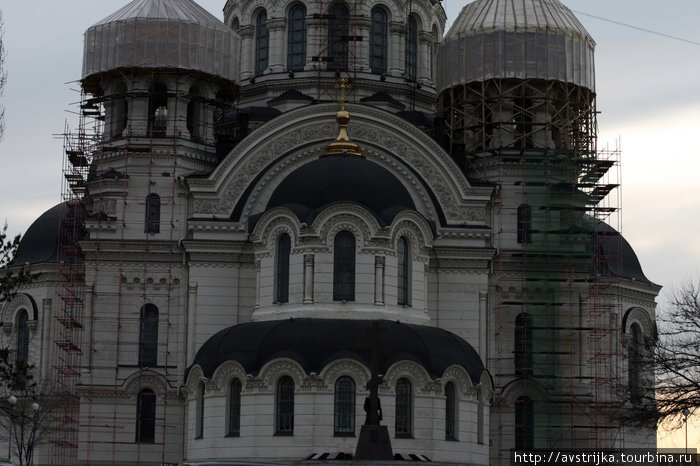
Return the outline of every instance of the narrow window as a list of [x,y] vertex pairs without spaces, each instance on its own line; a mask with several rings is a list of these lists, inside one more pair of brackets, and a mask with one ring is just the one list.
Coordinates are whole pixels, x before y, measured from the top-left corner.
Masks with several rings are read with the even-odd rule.
[[400,438],[412,438],[412,389],[410,383],[407,379],[402,378],[397,381],[396,390],[396,400],[395,398],[396,412],[395,437]]
[[334,262],[333,295],[334,301],[354,301],[355,285],[355,238],[349,231],[342,231],[336,235],[334,242]]
[[484,444],[484,408],[483,395],[480,389],[478,393],[477,420],[477,442],[480,444]]
[[191,139],[195,141],[201,141],[201,109],[202,103],[199,90],[195,88],[190,90],[190,99],[187,105],[187,120],[186,125]]
[[126,86],[123,84],[119,84],[115,89],[113,97],[113,107],[111,126],[112,124],[112,138],[117,138],[121,137],[128,123],[128,102],[126,96]]
[[335,384],[334,422],[334,436],[352,436],[355,432],[355,383],[350,377],[344,376],[338,379]]
[[289,12],[288,27],[288,45],[287,66],[289,71],[303,71],[306,60],[306,9],[304,5],[298,4],[291,8]]
[[158,233],[160,230],[160,211],[161,205],[160,198],[157,194],[153,193],[146,196],[146,206],[145,233]]
[[263,74],[268,65],[269,45],[269,36],[266,24],[267,20],[267,15],[265,10],[261,10],[256,19],[255,40],[255,75],[258,76]]
[[348,55],[349,49],[348,45],[349,25],[349,10],[345,4],[337,2],[332,5],[329,10],[328,33],[328,69],[342,71],[348,69]]
[[149,303],[142,307],[141,311],[140,322],[139,355],[139,367],[157,367],[157,361],[158,335],[159,313],[158,308],[154,305]]
[[398,240],[397,252],[398,260],[398,305],[410,305],[410,254],[408,241],[403,237]]
[[369,57],[371,72],[377,74],[382,74],[387,72],[387,58],[388,28],[388,21],[386,11],[379,7],[374,7],[371,12],[370,43]]
[[414,16],[409,16],[406,40],[406,75],[409,81],[416,81],[417,71],[417,56],[418,34],[418,29],[417,22]]
[[232,380],[229,390],[229,410],[228,414],[229,418],[228,423],[228,429],[227,436],[239,436],[240,434],[241,397],[242,385],[240,380],[236,378]]
[[517,214],[517,242],[520,244],[526,244],[532,242],[531,235],[531,207],[527,204],[522,204],[518,207]]
[[289,276],[290,262],[291,242],[289,234],[283,234],[278,241],[276,260],[276,292],[275,301],[279,303],[288,302],[289,290]]
[[446,400],[445,409],[445,440],[457,440],[456,433],[456,410],[457,406],[456,401],[456,393],[454,384],[452,382],[448,382],[445,386],[445,396]]
[[156,396],[153,390],[149,389],[144,389],[139,392],[137,399],[137,408],[136,443],[155,443]]
[[159,83],[152,86],[150,90],[149,107],[149,132],[152,137],[163,137],[166,135],[166,131],[168,118],[168,102],[167,89],[165,85]]
[[517,316],[515,321],[514,342],[514,351],[515,355],[514,359],[516,376],[527,376],[532,374],[533,364],[533,358],[532,347],[533,341],[532,318],[526,313],[522,313]]
[[515,401],[515,450],[532,450],[534,445],[534,414],[532,401],[529,397],[521,396]]
[[640,364],[641,366],[641,350],[642,346],[641,335],[641,331],[639,325],[635,323],[631,325],[630,330],[631,333],[630,340],[628,347],[628,384],[630,395],[630,399],[632,403],[637,403],[641,400],[642,390]]
[[277,382],[276,403],[276,435],[293,435],[294,427],[294,382],[292,378],[288,376],[284,376]]
[[199,439],[203,438],[204,424],[204,406],[205,386],[203,382],[200,382],[197,394],[196,407],[195,439]]
[[18,370],[25,370],[28,364],[29,348],[29,337],[28,318],[28,314],[26,310],[22,310],[17,317],[17,321],[16,325],[17,331],[17,340],[16,365]]

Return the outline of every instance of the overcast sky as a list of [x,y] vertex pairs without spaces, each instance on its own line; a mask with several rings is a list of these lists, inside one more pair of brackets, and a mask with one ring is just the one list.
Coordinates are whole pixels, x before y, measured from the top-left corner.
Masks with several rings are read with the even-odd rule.
[[[700,261],[700,146],[697,142],[700,131],[700,46],[628,28],[578,13],[579,18],[597,42],[596,61],[599,122],[599,148],[620,139],[622,152],[622,190],[621,231],[636,250],[648,279],[670,288],[699,275]],[[76,118],[66,110],[77,100],[83,47],[83,31],[125,4],[126,0],[0,0],[5,22],[6,67],[10,80],[0,102],[6,106],[6,138],[0,145],[0,219],[7,218],[11,231],[24,231],[38,215],[60,201],[62,144],[53,134],[62,133],[66,118],[72,125]],[[699,42],[700,0],[563,0],[572,10]],[[456,0],[443,0],[450,23],[467,2]],[[201,0],[201,4],[220,19],[225,0]]]

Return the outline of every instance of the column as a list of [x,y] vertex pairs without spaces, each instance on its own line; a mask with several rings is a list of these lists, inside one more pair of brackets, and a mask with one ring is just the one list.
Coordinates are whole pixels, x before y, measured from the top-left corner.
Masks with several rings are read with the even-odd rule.
[[389,69],[388,75],[402,77],[405,70],[405,40],[407,27],[405,23],[401,22],[390,22],[389,27],[389,40],[390,44],[389,51],[389,57],[390,61],[388,65]]
[[375,259],[375,305],[379,305],[383,306],[385,304],[384,299],[384,282],[385,260],[385,256],[376,256]]
[[241,80],[246,80],[254,77],[253,66],[254,38],[255,28],[253,25],[244,25],[237,30],[242,39],[241,48]]
[[[369,61],[369,33],[371,22],[370,18],[363,16],[354,18],[355,24],[355,29],[354,34],[362,38],[362,41],[356,41],[351,45],[354,49],[355,70],[361,72],[370,72]],[[351,29],[351,36],[353,33]]]
[[429,86],[433,85],[430,67],[430,63],[432,50],[432,45],[434,41],[432,32],[426,31],[419,31],[418,34],[417,80],[421,83]]
[[269,35],[269,52],[268,71],[274,73],[286,71],[286,63],[285,61],[287,48],[286,47],[286,18],[271,18],[266,23]]
[[195,282],[190,282],[188,288],[188,296],[187,319],[186,325],[187,331],[186,352],[187,366],[191,365],[193,362],[195,354],[195,338],[196,316],[196,301],[198,284]]
[[313,280],[314,276],[314,255],[310,254],[308,255],[304,255],[304,291],[303,304],[312,304],[314,301],[313,297],[314,289],[314,284]]
[[325,21],[319,18],[313,18],[310,14],[307,18],[307,53],[305,70],[315,70],[322,69],[322,62],[318,61],[313,61],[313,57],[317,57],[322,54],[321,50],[321,44],[325,42],[325,29],[323,25]]

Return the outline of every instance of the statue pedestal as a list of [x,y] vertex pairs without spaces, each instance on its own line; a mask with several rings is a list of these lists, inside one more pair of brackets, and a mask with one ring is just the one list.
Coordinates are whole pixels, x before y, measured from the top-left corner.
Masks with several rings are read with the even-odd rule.
[[362,425],[354,460],[394,460],[387,426],[377,425]]

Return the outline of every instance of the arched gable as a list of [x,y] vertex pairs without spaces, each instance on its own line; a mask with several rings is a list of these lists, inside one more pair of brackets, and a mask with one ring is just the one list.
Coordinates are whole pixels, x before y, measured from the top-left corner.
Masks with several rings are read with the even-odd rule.
[[[338,108],[336,104],[324,104],[304,107],[284,114],[259,128],[238,144],[208,179],[193,179],[188,181],[193,198],[193,218],[233,218],[245,221],[249,215],[262,212],[275,187],[292,170],[321,156],[325,145],[337,135],[335,116]],[[385,111],[361,105],[345,105],[351,116],[349,128],[350,137],[361,146],[367,159],[391,171],[409,191],[419,212],[430,220],[446,225],[485,224],[485,207],[492,189],[472,187],[451,159],[436,142],[407,122]]]

